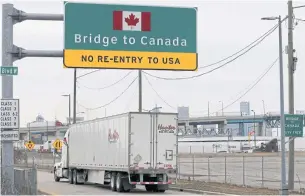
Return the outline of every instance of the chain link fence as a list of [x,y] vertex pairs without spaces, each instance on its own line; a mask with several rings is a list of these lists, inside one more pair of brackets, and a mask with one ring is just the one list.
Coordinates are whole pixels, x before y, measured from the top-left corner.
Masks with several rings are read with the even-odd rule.
[[24,167],[28,167],[32,165],[34,165],[39,169],[49,169],[51,170],[56,162],[59,162],[61,158],[61,154],[57,153],[40,152],[34,151],[30,151],[26,149],[15,149],[14,153],[15,155],[15,166]]
[[[178,163],[178,179],[191,180],[210,182],[214,182],[225,183],[244,186],[262,188],[279,189],[281,181],[281,157],[277,155],[273,156],[208,156],[204,157],[204,156],[189,155],[187,156],[180,156]],[[304,170],[305,166],[305,156],[295,156],[295,190],[298,191],[304,190],[305,186],[305,174]],[[288,163],[286,169],[288,177]],[[285,161],[289,161],[287,157]]]
[[25,167],[22,168],[18,167],[14,167],[14,182],[11,182],[10,178],[7,177],[7,173],[5,172],[6,168],[2,166],[1,167],[2,174],[1,177],[1,195],[37,195],[37,168],[34,166],[29,167],[25,168]]
[[[241,154],[234,154],[230,155],[213,153],[214,154],[181,154],[178,158],[178,168],[177,179],[180,180],[212,182],[231,184],[247,187],[278,189],[280,188],[281,176],[281,157],[276,153],[272,153],[263,155]],[[15,167],[31,167],[33,164],[38,170],[41,169],[51,171],[55,162],[60,162],[61,156],[60,154],[22,150],[15,150]],[[305,174],[304,170],[305,166],[305,155],[299,155],[295,154],[295,191],[303,191],[305,187]],[[286,169],[288,177],[288,163]]]

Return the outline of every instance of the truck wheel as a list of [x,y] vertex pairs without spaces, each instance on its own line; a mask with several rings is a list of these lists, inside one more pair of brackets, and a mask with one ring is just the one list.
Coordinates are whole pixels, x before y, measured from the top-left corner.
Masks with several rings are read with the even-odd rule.
[[60,179],[56,174],[56,169],[54,167],[54,173],[53,171],[54,176],[54,180],[57,182],[61,181],[60,180]]
[[111,180],[110,184],[111,188],[112,191],[116,191],[116,173],[112,172],[114,173],[111,173]]
[[73,170],[70,169],[69,172],[69,183],[72,184],[73,184]]
[[77,185],[78,184],[77,179],[77,171],[75,168],[73,171],[73,184]]
[[124,190],[122,179],[122,174],[120,173],[118,173],[116,177],[116,190],[119,192],[123,192]]

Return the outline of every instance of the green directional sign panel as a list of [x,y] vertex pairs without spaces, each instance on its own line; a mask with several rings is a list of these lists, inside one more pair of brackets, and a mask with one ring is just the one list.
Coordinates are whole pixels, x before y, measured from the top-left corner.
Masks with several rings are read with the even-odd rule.
[[190,71],[197,70],[197,8],[190,7],[188,8],[174,7],[123,5],[96,4],[90,3],[65,2],[64,11],[64,67],[69,68],[92,68],[125,69],[142,69],[165,70],[179,70]]
[[1,75],[18,75],[18,67],[8,66],[1,66]]
[[303,115],[287,114],[285,114],[285,136],[288,137],[303,137]]

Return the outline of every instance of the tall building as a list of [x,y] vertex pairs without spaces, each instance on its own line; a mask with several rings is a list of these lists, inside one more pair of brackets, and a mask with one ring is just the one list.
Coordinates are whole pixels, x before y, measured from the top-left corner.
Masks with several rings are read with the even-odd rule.
[[240,113],[243,115],[250,115],[250,102],[248,102],[242,101],[244,102],[240,102]]

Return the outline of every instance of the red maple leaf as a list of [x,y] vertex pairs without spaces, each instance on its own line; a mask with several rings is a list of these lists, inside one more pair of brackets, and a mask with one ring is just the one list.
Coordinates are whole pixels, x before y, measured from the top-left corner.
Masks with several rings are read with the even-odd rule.
[[137,25],[138,22],[139,24],[139,18],[136,18],[134,14],[132,13],[128,16],[130,17],[125,18],[125,22],[129,25],[127,26],[132,26],[130,27],[135,26]]

